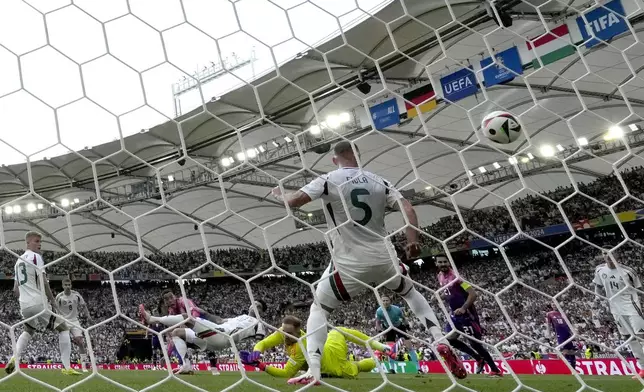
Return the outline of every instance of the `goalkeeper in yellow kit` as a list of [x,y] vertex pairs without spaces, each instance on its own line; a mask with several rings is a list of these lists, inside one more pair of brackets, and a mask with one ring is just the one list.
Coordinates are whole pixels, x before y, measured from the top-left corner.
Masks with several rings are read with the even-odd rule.
[[[254,347],[253,352],[241,351],[240,356],[242,363],[258,367],[269,374],[276,377],[289,378],[289,383],[293,383],[290,378],[295,376],[299,370],[307,370],[307,363],[301,347],[297,340],[289,336],[304,336],[305,332],[301,330],[301,320],[293,316],[286,316],[282,321],[282,325],[280,329],[259,342]],[[370,337],[359,331],[341,327],[329,333],[321,360],[321,373],[330,377],[355,378],[361,372],[369,372],[376,367],[376,361],[372,358],[365,359],[356,362],[347,360],[348,354],[347,340],[359,345],[363,346]],[[285,344],[285,351],[289,358],[284,369],[282,369],[264,364],[260,359],[262,352],[281,344]],[[389,347],[377,341],[372,341],[368,343],[372,349],[380,351],[389,355],[394,355]],[[306,349],[306,339],[302,338],[302,343]]]

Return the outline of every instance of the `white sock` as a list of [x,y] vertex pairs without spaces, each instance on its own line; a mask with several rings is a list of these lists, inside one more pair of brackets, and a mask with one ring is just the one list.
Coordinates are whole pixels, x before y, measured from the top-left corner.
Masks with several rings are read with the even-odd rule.
[[183,316],[179,315],[171,315],[167,316],[164,316],[160,317],[154,316],[150,316],[149,321],[149,323],[160,323],[167,326],[172,326],[182,322],[184,320]]
[[421,322],[430,332],[435,340],[442,339],[443,334],[436,316],[433,310],[425,298],[413,287],[411,290],[404,298],[410,309]]
[[644,368],[644,350],[642,347],[642,343],[635,339],[633,340],[632,340],[628,343],[631,350],[633,354],[637,360],[637,362],[640,366],[640,368]]
[[86,353],[80,353],[80,357],[81,367],[82,369],[86,369],[86,365],[88,357]]
[[21,355],[31,339],[32,335],[25,331],[23,331],[19,337],[17,341],[16,347],[16,351],[14,355],[15,360],[19,363]]
[[61,357],[61,360],[65,369],[70,369],[71,367],[70,359],[71,351],[71,340],[70,336],[69,331],[60,331],[59,334],[59,341]]
[[183,368],[187,368],[191,366],[190,362],[186,355],[187,353],[187,345],[185,341],[179,337],[177,336],[173,336],[172,339],[176,349],[180,356],[183,362]]
[[310,313],[307,323],[307,332],[310,333],[307,338],[307,351],[309,355],[309,370],[318,381],[321,377],[321,358],[328,333],[326,324],[327,320],[327,312],[316,304],[314,302],[311,306]]

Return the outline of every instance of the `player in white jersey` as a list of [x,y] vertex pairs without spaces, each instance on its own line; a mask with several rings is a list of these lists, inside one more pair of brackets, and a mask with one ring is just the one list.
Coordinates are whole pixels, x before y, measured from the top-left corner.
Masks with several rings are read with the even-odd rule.
[[56,296],[56,303],[60,314],[66,319],[69,326],[73,342],[78,346],[79,350],[81,368],[83,372],[87,372],[86,366],[87,358],[87,352],[83,337],[83,333],[79,321],[79,310],[82,311],[87,320],[89,320],[89,312],[85,302],[80,294],[72,289],[72,281],[67,278],[62,281],[63,291]]
[[[350,142],[344,141],[335,144],[333,162],[339,168],[317,178],[296,192],[282,195],[280,188],[273,189],[273,195],[293,208],[301,207],[317,199],[323,200],[325,216],[330,230],[332,262],[324,274],[329,279],[323,279],[316,288],[316,301],[312,304],[307,326],[307,349],[309,356],[309,372],[292,382],[307,383],[320,379],[320,360],[327,336],[326,317],[343,301],[347,301],[364,290],[363,284],[388,282],[386,286],[403,297],[412,311],[437,341],[444,337],[435,314],[425,298],[415,289],[411,280],[405,278],[407,271],[397,258],[393,245],[386,237],[385,218],[386,208],[400,206],[409,223],[406,230],[407,243],[406,251],[409,258],[416,257],[420,252],[418,241],[418,220],[413,207],[391,184],[373,173],[360,169]],[[440,344],[438,349],[452,372],[459,378],[464,378],[466,374],[461,362],[448,345]]]
[[[41,244],[42,234],[35,232],[28,232],[25,236],[27,250],[16,262],[15,266],[14,291],[19,297],[21,316],[25,319],[24,330],[17,340],[15,352],[4,370],[8,373],[12,373],[16,365],[20,363],[20,356],[35,333],[47,329],[54,329],[59,332],[59,339],[61,354],[61,358],[64,368],[62,372],[66,375],[79,375],[80,373],[72,369],[70,364],[71,344],[69,329],[64,319],[58,316],[51,309],[56,307],[55,301],[48,282],[42,269],[44,261],[41,255]],[[42,295],[43,289],[46,296],[45,300]]]
[[640,376],[644,378],[644,350],[641,342],[634,338],[636,337],[644,339],[644,318],[637,290],[643,288],[640,279],[632,268],[613,261],[608,254],[604,254],[604,263],[596,267],[593,281],[596,295],[605,295],[609,300],[610,310],[615,320],[620,334],[625,337],[634,337],[628,343],[630,348],[637,360],[641,370],[639,372]]
[[[239,341],[251,338],[263,338],[266,334],[265,326],[254,316],[253,304],[250,306],[248,314],[226,319],[211,314],[202,309],[196,309],[204,317],[193,317],[194,321],[190,320],[172,330],[172,340],[182,360],[183,364],[179,370],[179,374],[187,374],[192,372],[192,366],[187,355],[187,344],[192,344],[202,351],[218,351],[232,346],[228,336],[235,335],[231,337],[235,343]],[[188,314],[161,316],[153,316],[145,309],[143,305],[139,305],[139,313],[143,321],[147,324],[159,323],[171,327],[176,325],[189,318]],[[266,309],[265,302],[260,300],[254,303],[261,315]]]

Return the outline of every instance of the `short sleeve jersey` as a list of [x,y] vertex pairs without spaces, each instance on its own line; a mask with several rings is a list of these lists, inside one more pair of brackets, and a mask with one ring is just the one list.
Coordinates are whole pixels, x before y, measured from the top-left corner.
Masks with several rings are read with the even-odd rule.
[[568,326],[560,312],[556,311],[551,311],[546,314],[546,318],[548,323],[551,327],[554,332],[559,336],[568,335],[570,334],[570,330]]
[[19,291],[19,302],[21,307],[24,308],[43,304],[43,299],[41,292],[42,281],[39,277],[41,272],[38,267],[44,267],[44,261],[41,255],[27,249],[24,254],[16,261],[15,268],[15,279],[18,283]]
[[[467,283],[457,278],[451,269],[449,272],[445,273],[441,271],[438,275],[438,280],[442,288],[443,287],[447,286],[447,290],[444,290],[444,294],[451,310],[453,311],[462,307],[465,303],[469,295],[467,291],[471,286]],[[472,305],[467,310],[467,314],[474,322],[479,320],[478,314],[474,305]]]
[[[387,313],[394,327],[397,327],[401,325],[404,317],[401,308],[395,305],[390,305],[386,310]],[[388,328],[388,323],[382,307],[379,307],[376,312],[376,317],[380,322],[384,328]]]
[[[605,263],[596,267],[593,283],[603,288],[607,297],[609,298],[611,313],[618,316],[642,316],[642,312],[641,307],[636,289],[642,287],[641,281],[633,269],[623,265],[617,265],[615,269],[611,269]],[[619,291],[626,288],[623,292]]]
[[59,293],[56,298],[56,303],[62,316],[68,320],[78,320],[79,314],[79,310],[80,306],[84,306],[85,302],[80,294],[76,291],[72,290],[68,296],[63,292]]
[[[385,227],[385,215],[386,207],[393,207],[402,196],[390,183],[373,173],[356,168],[344,167],[317,178],[305,186],[301,190],[313,200],[322,199],[324,203],[324,211],[329,228],[338,228],[330,233],[335,256],[363,260],[371,257],[380,260],[388,257],[386,242],[384,238],[387,234]],[[353,221],[341,226],[349,217]],[[347,207],[345,211],[343,199]]]

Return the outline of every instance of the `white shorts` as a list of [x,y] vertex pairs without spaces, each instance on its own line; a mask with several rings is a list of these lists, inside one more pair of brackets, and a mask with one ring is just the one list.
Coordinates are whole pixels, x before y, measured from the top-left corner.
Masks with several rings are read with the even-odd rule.
[[74,319],[72,320],[68,320],[67,323],[69,327],[70,331],[70,336],[75,337],[83,336],[83,332],[81,328],[79,328],[80,324],[80,323],[78,319]]
[[208,320],[196,318],[194,327],[191,329],[186,329],[186,342],[197,345],[202,350],[215,351],[224,349],[230,347],[230,342],[229,337],[224,334],[220,326]]
[[388,258],[378,263],[370,263],[370,268],[365,269],[364,264],[354,269],[350,267],[351,263],[356,263],[343,261],[336,258],[338,273],[332,274],[334,265],[333,261],[325,271],[321,280],[316,289],[316,296],[322,307],[326,310],[330,312],[336,308],[341,302],[346,301],[366,290],[368,286],[372,284],[379,285],[386,281],[389,281],[385,286],[389,289],[403,296],[410,292],[414,286],[410,279],[405,279],[408,275],[408,267],[401,262],[397,264],[392,263]]
[[613,316],[617,325],[619,333],[622,335],[627,336],[634,334],[639,335],[644,335],[644,317],[637,315],[630,315],[620,316],[613,313]]
[[190,330],[186,329],[186,342],[197,345],[201,350],[215,351],[230,347],[231,345],[230,334],[235,342],[259,335],[264,335],[263,326],[258,320],[253,317],[246,315],[233,318],[228,319],[225,323],[219,325],[207,320],[200,318],[196,318],[194,327]]
[[[65,320],[51,311],[51,306],[47,304],[47,309],[50,312],[46,312],[26,322],[25,324],[38,331],[43,331],[47,329],[54,330],[62,324],[65,324]],[[44,304],[37,304],[32,306],[24,308],[21,308],[21,314],[23,319],[28,319],[36,315],[45,309]]]

